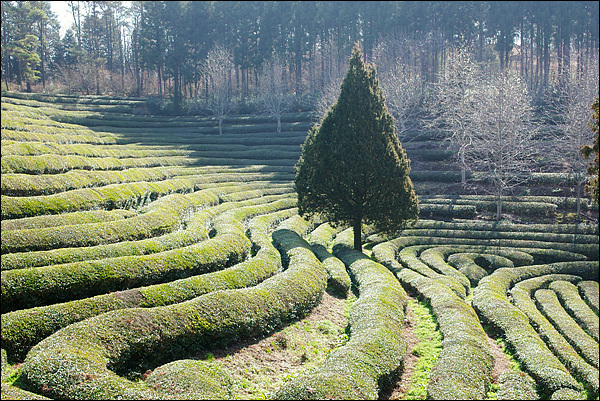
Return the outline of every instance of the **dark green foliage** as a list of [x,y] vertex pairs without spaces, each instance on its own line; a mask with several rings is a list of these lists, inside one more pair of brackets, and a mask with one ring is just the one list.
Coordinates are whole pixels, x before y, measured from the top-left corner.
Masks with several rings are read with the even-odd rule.
[[339,98],[320,123],[311,129],[302,148],[302,155],[296,167],[295,187],[298,194],[299,215],[322,214],[328,222],[354,227],[354,248],[360,251],[361,223],[374,224],[378,231],[386,233],[399,233],[408,223],[416,221],[418,212],[417,198],[408,175],[410,170],[409,161],[394,131],[393,117],[387,112],[374,68],[364,63],[359,48],[354,47],[348,72],[343,81]]

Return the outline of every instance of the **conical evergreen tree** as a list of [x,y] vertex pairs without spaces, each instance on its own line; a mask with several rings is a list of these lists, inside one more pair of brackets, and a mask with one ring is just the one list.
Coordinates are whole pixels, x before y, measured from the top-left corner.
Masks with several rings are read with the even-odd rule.
[[333,224],[352,226],[354,230],[354,249],[362,251],[361,232],[362,224],[372,224],[380,233],[397,234],[409,224],[416,222],[418,214],[418,201],[409,177],[410,163],[394,131],[393,118],[386,109],[382,92],[379,86],[374,67],[364,63],[360,49],[356,44],[352,51],[348,72],[342,83],[340,96],[320,122],[311,129],[302,148],[302,155],[296,167],[295,188],[298,194],[298,209],[301,216],[319,214]]

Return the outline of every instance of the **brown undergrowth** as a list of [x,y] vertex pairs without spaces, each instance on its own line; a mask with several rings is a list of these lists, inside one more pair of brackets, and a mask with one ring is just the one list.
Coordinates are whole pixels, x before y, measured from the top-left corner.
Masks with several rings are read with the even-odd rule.
[[342,345],[347,341],[347,331],[349,308],[356,297],[350,295],[346,298],[337,297],[327,292],[323,296],[321,303],[305,318],[261,339],[234,343],[229,346],[198,356],[203,359],[210,360],[229,371],[236,387],[233,391],[235,399],[266,399],[288,379],[323,362],[332,349]]

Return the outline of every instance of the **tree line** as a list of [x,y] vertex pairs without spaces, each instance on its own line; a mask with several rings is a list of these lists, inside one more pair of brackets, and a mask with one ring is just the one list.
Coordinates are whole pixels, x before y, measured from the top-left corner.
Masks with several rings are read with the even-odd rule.
[[[258,98],[267,76],[276,72],[287,95],[293,95],[295,102],[312,106],[331,83],[338,85],[346,69],[352,44],[359,43],[367,60],[377,65],[378,69],[408,71],[423,85],[435,83],[448,66],[449,57],[458,46],[471,48],[476,62],[491,62],[497,70],[514,69],[538,99],[542,99],[568,77],[582,74],[598,50],[599,13],[598,2],[474,1],[443,2],[395,1],[350,2],[346,1],[68,1],[73,21],[61,38],[58,22],[47,1],[2,1],[2,82],[6,89],[59,91],[72,93],[141,96],[153,95],[171,100],[174,112],[181,113],[190,99],[206,99],[212,96],[216,79],[210,76],[212,55],[219,55],[214,50],[219,47],[227,52],[231,68],[226,72],[228,89],[239,104],[250,104]],[[406,80],[406,73],[399,78]]]

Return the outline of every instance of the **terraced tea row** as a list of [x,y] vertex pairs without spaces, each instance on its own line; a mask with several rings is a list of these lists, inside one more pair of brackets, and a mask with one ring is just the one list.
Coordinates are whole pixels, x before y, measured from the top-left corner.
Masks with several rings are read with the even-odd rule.
[[[274,123],[263,117],[234,116],[225,135],[214,135],[216,121],[203,117],[175,118],[126,114],[142,104],[139,99],[121,103],[116,99],[56,99],[50,104],[45,96],[18,96],[2,99],[2,364],[19,362],[17,386],[3,382],[3,394],[25,398],[130,399],[191,398],[232,398],[238,384],[220,364],[198,358],[227,344],[272,334],[310,313],[327,289],[344,298],[352,288],[358,296],[349,313],[348,341],[337,344],[319,365],[300,370],[271,395],[276,398],[377,398],[397,382],[409,351],[404,332],[407,292],[429,302],[444,338],[442,351],[429,376],[428,398],[487,398],[492,384],[499,384],[498,398],[538,396],[569,397],[598,396],[598,282],[598,234],[598,228],[590,225],[511,224],[469,220],[422,220],[392,241],[370,232],[364,236],[373,246],[373,259],[351,250],[353,231],[317,220],[307,221],[297,215],[293,168],[312,117],[306,114],[286,116],[283,133],[275,133]],[[492,198],[463,196],[421,197],[422,217],[469,218],[495,207]],[[505,336],[526,372],[493,377],[494,358],[488,343],[490,332]],[[555,197],[508,197],[513,214],[550,214],[574,207],[573,201]],[[416,182],[449,183],[461,181],[455,172],[412,171]],[[427,156],[428,148],[417,143],[413,150],[423,163],[444,161],[449,155],[443,148]],[[535,361],[533,347],[550,360],[551,371]]]
[[[526,225],[490,223],[473,221],[449,222],[420,220],[414,229],[406,230],[402,237],[380,243],[373,248],[374,257],[393,271],[407,289],[430,302],[444,336],[442,352],[430,375],[427,393],[431,399],[485,399],[492,382],[493,357],[485,335],[485,329],[491,335],[503,337],[523,368],[534,380],[541,396],[553,399],[592,399],[598,395],[598,316],[589,295],[598,289],[598,227],[591,225]],[[510,381],[502,382],[499,393],[521,397],[516,388],[508,389]],[[472,291],[472,305],[469,300]]]

